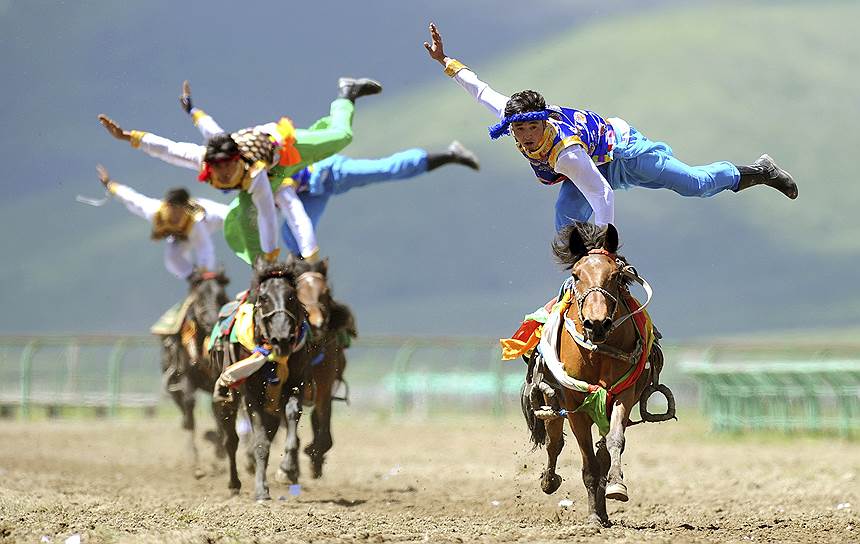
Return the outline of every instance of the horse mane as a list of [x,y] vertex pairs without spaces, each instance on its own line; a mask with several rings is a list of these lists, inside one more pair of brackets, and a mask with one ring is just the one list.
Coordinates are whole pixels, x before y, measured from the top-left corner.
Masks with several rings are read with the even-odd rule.
[[215,271],[209,271],[203,268],[195,267],[192,272],[192,273],[188,278],[189,283],[193,286],[195,286],[207,279],[216,279],[221,285],[225,285],[229,284],[229,279],[226,275],[224,269],[220,268]]
[[[552,243],[552,250],[556,261],[566,269],[571,270],[576,263],[594,249],[603,249],[606,241],[606,233],[609,227],[603,227],[590,223],[577,221],[562,228],[557,234]],[[627,259],[621,254],[616,252],[616,258],[624,264],[628,263]],[[572,240],[577,240],[576,248],[572,245]],[[624,277],[624,283],[629,283],[629,278]],[[577,242],[582,241],[582,246]]]
[[292,264],[295,276],[297,277],[306,272],[315,272],[320,273],[327,277],[327,264],[325,260],[321,260],[313,262],[303,259],[296,259]]
[[296,280],[296,275],[292,264],[283,262],[274,262],[272,263],[268,263],[263,267],[254,271],[255,281],[256,286],[269,279],[276,278],[285,278],[289,283],[294,285]]

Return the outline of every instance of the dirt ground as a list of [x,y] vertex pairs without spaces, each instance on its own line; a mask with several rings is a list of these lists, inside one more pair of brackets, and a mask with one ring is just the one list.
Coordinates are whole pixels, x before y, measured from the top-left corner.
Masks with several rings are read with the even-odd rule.
[[[629,503],[610,502],[611,529],[598,529],[586,524],[585,494],[579,474],[579,455],[572,440],[561,457],[560,472],[566,481],[552,497],[542,494],[537,483],[545,452],[531,452],[520,419],[465,418],[399,419],[362,415],[343,407],[335,423],[335,445],[322,480],[310,480],[305,459],[301,493],[296,497],[271,478],[272,501],[259,504],[252,500],[253,478],[243,473],[243,490],[238,497],[229,497],[226,472],[207,443],[200,445],[210,474],[197,481],[184,457],[184,439],[178,419],[0,422],[0,542],[60,542],[77,533],[84,542],[415,542],[759,542],[860,542],[860,444],[830,438],[734,437],[712,435],[698,418],[629,429],[624,470],[631,498]],[[278,440],[269,474],[280,459],[282,441]],[[574,501],[571,507],[558,506],[565,497]]]

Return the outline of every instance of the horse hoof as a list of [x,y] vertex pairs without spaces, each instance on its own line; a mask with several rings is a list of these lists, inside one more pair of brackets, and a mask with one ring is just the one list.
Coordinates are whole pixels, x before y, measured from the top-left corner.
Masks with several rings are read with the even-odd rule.
[[285,470],[279,467],[276,473],[275,478],[278,483],[285,484],[294,484],[298,483],[298,470]]
[[626,502],[628,501],[628,497],[626,485],[622,483],[611,483],[607,485],[605,495],[606,499],[617,500],[617,501]]
[[541,483],[541,487],[542,491],[546,494],[551,494],[558,490],[562,482],[562,478],[557,474],[553,474],[549,475],[546,475],[542,478]]
[[258,495],[255,500],[259,504],[261,504],[267,501],[271,501],[271,496],[267,493],[263,495]]
[[193,477],[198,480],[203,478],[206,474],[206,473],[203,469],[199,467],[195,467],[193,471]]
[[588,524],[595,527],[599,529],[605,527],[603,519],[596,513],[593,513],[588,516],[587,521]]
[[240,489],[238,488],[230,488],[230,496],[233,497],[238,496],[240,492]]

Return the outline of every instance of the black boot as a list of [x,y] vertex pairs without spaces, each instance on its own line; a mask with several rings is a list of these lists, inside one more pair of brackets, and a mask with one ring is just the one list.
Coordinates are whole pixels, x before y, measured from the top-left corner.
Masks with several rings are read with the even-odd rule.
[[478,160],[475,154],[463,146],[462,144],[455,140],[449,146],[445,152],[441,153],[428,153],[427,157],[428,171],[432,170],[446,164],[454,163],[463,165],[477,171],[480,167]]
[[796,199],[798,195],[798,189],[792,177],[789,173],[778,166],[769,155],[763,154],[753,165],[745,166],[737,166],[741,176],[738,187],[735,191],[740,191],[756,185],[766,185],[775,189],[781,192],[790,199]]
[[377,94],[382,91],[382,87],[380,83],[374,80],[366,78],[358,79],[343,77],[338,80],[339,93],[338,97],[347,99],[354,102],[358,97]]

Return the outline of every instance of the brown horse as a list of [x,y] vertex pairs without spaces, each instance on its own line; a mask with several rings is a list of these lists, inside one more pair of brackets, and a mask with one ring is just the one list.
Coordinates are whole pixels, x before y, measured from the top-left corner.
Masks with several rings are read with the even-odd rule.
[[[351,321],[351,315],[348,308],[333,299],[328,281],[328,258],[316,263],[297,261],[294,265],[298,297],[306,309],[312,333],[303,349],[310,363],[310,382],[305,390],[305,403],[314,405],[311,415],[313,440],[303,451],[310,457],[313,478],[321,478],[326,453],[334,446],[331,431],[332,404],[335,384],[342,376],[346,361],[343,347],[339,337],[343,329],[348,329],[346,333],[355,336],[354,325],[347,326]],[[284,457],[275,478],[282,483],[297,483],[299,475],[297,422],[286,419],[287,435]]]
[[[618,233],[613,225],[602,228],[586,223],[578,223],[562,229],[552,246],[557,260],[571,270],[571,278],[566,284],[570,304],[559,319],[558,331],[545,331],[545,335],[554,334],[557,356],[555,368],[541,356],[534,356],[530,362],[530,382],[524,390],[523,407],[535,444],[547,446],[548,463],[541,477],[541,487],[546,494],[555,493],[562,481],[555,471],[557,459],[562,450],[564,419],[568,421],[579,447],[582,459],[582,478],[588,494],[589,520],[604,526],[611,525],[606,510],[606,499],[629,500],[621,466],[621,457],[625,443],[625,429],[630,423],[629,415],[646,388],[659,371],[655,363],[662,360],[658,345],[654,342],[651,354],[652,368],[645,368],[641,355],[647,343],[639,334],[626,302],[629,298],[627,285],[633,273],[624,259],[616,254],[619,244]],[[606,435],[594,446],[591,428],[596,421],[583,404],[589,393],[601,390],[607,394],[596,406],[606,410],[602,433]],[[620,391],[614,387],[626,374],[629,386]],[[628,373],[638,362],[643,369],[639,375]],[[579,391],[573,382],[590,386],[586,392]],[[543,356],[549,341],[547,337],[541,344]]]

